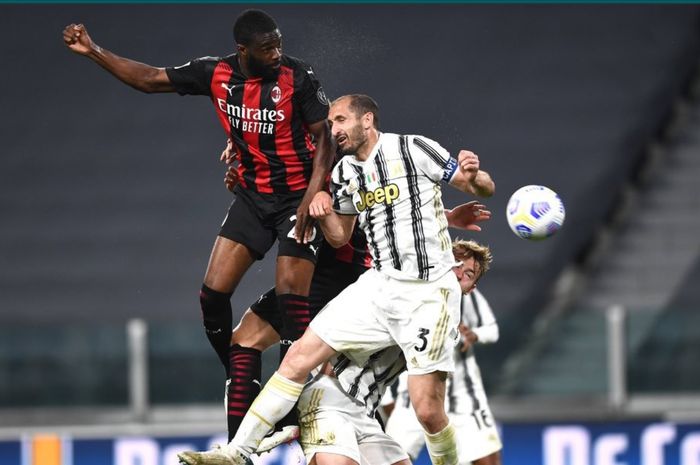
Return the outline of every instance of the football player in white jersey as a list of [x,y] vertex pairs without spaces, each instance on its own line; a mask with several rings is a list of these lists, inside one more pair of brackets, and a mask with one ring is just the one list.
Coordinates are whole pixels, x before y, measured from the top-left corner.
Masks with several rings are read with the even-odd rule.
[[414,409],[424,430],[431,459],[435,465],[457,465],[458,456],[455,432],[444,409],[446,375],[454,370],[452,351],[458,340],[460,285],[451,270],[455,264],[441,197],[441,180],[464,192],[480,196],[491,196],[495,186],[489,174],[481,170],[478,155],[462,149],[455,159],[437,143],[425,137],[380,133],[378,128],[379,114],[376,102],[366,95],[351,95],[339,98],[332,104],[329,116],[337,146],[346,156],[335,166],[332,177],[333,200],[326,192],[317,194],[310,208],[311,215],[318,219],[328,242],[339,247],[348,241],[356,220],[366,233],[374,266],[328,304],[312,322],[302,338],[293,344],[281,365],[265,386],[246,416],[232,441],[220,449],[203,452],[184,452],[179,455],[182,462],[191,465],[242,465],[274,424],[293,408],[312,369],[340,352],[362,367],[375,352],[396,345],[401,348],[408,365],[408,387]]
[[[455,360],[455,371],[448,381],[446,408],[451,421],[455,427],[460,444],[465,444],[460,449],[459,465],[499,465],[502,445],[498,431],[489,407],[473,348],[474,344],[485,344],[497,342],[499,335],[498,325],[492,310],[484,296],[475,288],[471,293],[467,283],[460,283],[465,294],[461,301],[461,316],[460,331],[462,335],[462,342],[453,352]],[[417,457],[425,442],[421,427],[410,404],[406,376],[402,374],[399,379],[392,412],[387,423],[387,433],[394,438],[408,453],[413,460]],[[479,246],[471,241],[457,241],[453,243],[456,258],[460,259],[467,253]],[[489,253],[481,272],[485,271],[491,258]],[[385,397],[390,397],[389,391]]]
[[[301,430],[300,441],[309,465],[409,465],[405,440],[401,437],[387,434],[375,418],[375,413],[386,388],[392,385],[399,374],[404,378],[406,363],[400,346],[392,346],[373,354],[363,366],[354,364],[346,355],[338,354],[325,366],[325,370],[304,386],[298,405]],[[488,269],[491,258],[490,250],[473,241],[455,241],[452,246],[459,265],[453,268],[464,294],[463,299],[469,299],[468,294],[475,289],[475,284]],[[474,331],[485,339],[494,338],[493,329],[486,321],[496,322],[481,309],[463,309],[464,322],[474,322]],[[473,448],[481,443],[476,436],[463,436],[462,417],[453,417],[461,441],[467,440],[468,450],[473,455]],[[419,449],[424,443],[422,430],[411,409],[409,423],[416,426],[401,433],[420,436]],[[455,373],[462,377],[464,372],[459,368],[466,367],[465,356],[461,356]],[[460,324],[466,341],[474,339],[475,335],[470,335],[467,325]],[[470,411],[469,406],[455,405],[457,411]],[[471,352],[465,344],[458,353],[467,354]],[[482,408],[479,413],[488,408],[483,397]],[[480,319],[485,322],[476,327]],[[472,367],[466,369],[472,373]]]

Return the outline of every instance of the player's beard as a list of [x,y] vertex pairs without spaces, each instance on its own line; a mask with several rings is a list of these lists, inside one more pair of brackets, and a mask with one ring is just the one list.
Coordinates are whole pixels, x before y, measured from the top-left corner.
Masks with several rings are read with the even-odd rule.
[[357,125],[352,127],[349,134],[347,134],[347,141],[350,144],[346,144],[344,148],[338,147],[338,150],[344,155],[352,155],[357,154],[359,148],[368,140],[363,130],[361,125]]
[[248,68],[251,74],[254,76],[263,78],[265,80],[273,80],[277,78],[279,72],[279,68],[276,69],[258,60],[254,56],[250,55],[248,57]]

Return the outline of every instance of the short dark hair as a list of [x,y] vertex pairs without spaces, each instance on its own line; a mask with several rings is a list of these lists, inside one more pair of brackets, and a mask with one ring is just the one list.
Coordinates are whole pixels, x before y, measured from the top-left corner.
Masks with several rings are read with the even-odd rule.
[[262,10],[254,9],[247,9],[238,16],[233,27],[233,34],[235,42],[240,45],[249,45],[253,39],[253,35],[269,33],[278,28],[277,24],[272,17]]
[[361,116],[367,113],[372,113],[374,117],[374,125],[375,129],[379,129],[379,107],[375,100],[367,95],[363,94],[350,94],[339,98],[335,101],[345,98],[349,98],[349,107],[356,115]]

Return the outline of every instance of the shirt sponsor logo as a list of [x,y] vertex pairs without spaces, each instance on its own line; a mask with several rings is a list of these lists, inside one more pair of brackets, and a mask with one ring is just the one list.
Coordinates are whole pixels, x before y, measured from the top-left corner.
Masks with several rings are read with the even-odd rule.
[[218,109],[222,112],[226,114],[231,128],[246,132],[262,134],[274,134],[275,123],[280,122],[285,120],[285,113],[283,109],[275,110],[255,108],[248,107],[244,104],[240,106],[228,103],[225,99],[217,98]]
[[356,203],[356,208],[360,212],[372,207],[376,204],[382,204],[391,205],[399,196],[400,192],[398,186],[395,184],[390,184],[384,187],[380,187],[372,191],[359,191],[360,201]]

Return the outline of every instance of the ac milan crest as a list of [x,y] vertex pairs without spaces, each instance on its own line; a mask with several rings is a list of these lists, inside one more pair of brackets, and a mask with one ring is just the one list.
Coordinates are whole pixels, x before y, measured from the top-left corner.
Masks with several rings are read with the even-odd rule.
[[278,103],[281,100],[282,94],[281,90],[279,86],[276,85],[272,88],[271,93],[271,99],[274,103]]

